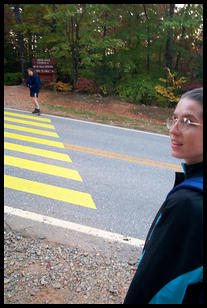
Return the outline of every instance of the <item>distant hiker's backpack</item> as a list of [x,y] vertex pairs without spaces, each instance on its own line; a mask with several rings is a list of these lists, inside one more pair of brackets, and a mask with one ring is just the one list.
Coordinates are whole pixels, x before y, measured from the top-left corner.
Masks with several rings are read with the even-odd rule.
[[39,89],[43,88],[42,87],[42,83],[38,75],[37,74],[39,85]]

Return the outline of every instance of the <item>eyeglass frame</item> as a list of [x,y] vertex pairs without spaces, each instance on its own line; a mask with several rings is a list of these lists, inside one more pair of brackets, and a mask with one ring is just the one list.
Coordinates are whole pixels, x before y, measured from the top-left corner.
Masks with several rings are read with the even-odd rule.
[[[180,126],[177,127],[179,127],[180,131],[181,130],[185,129],[190,128],[191,125],[198,126],[202,126],[202,124],[201,123],[193,122],[189,119],[186,117],[181,118],[182,120],[182,122],[179,123],[181,123],[182,123],[182,128],[180,128]],[[178,125],[180,125],[179,124],[178,120],[179,121],[181,120],[177,118],[179,117],[172,116],[174,117],[168,117],[166,121],[166,125],[169,130],[177,123],[178,121]],[[172,123],[173,124],[169,126],[168,123],[168,121],[171,121]],[[190,121],[190,123],[187,123],[187,121]]]

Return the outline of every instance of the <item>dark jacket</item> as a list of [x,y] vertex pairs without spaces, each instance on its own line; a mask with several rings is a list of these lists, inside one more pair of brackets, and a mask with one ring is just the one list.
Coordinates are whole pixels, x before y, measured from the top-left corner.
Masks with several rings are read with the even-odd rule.
[[30,88],[31,91],[35,92],[39,92],[40,88],[40,80],[38,75],[34,74],[31,77],[30,75],[26,82],[26,86]]
[[[183,279],[188,279],[188,285],[182,298],[182,304],[189,304],[198,303],[202,300],[203,288],[202,282],[195,282],[191,278],[202,271],[203,261],[203,233],[202,226],[203,204],[203,197],[202,193],[185,188],[183,188],[171,194],[165,201],[158,212],[152,224],[147,236],[142,256],[139,262],[137,270],[132,281],[125,299],[124,304],[145,304],[166,303],[166,297],[172,298],[169,303],[177,303],[176,298],[179,294],[179,283],[182,284]],[[193,177],[203,177],[203,163],[199,163],[194,165],[188,165],[184,164],[184,169],[185,173],[176,173],[175,186],[187,179]]]

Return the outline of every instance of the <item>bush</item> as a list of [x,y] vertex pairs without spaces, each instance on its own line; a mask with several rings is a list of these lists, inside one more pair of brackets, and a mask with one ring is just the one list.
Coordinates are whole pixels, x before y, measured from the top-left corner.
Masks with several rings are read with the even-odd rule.
[[5,73],[4,76],[4,84],[7,85],[18,85],[22,83],[22,79],[23,77],[21,72],[16,72],[18,73]]
[[116,89],[120,98],[131,101],[132,102],[139,102],[147,105],[151,105],[157,98],[157,96],[156,92],[154,88],[154,83],[148,75],[134,75],[127,79],[126,78],[122,79],[116,87]]
[[57,91],[71,91],[72,87],[73,86],[68,83],[64,83],[60,81],[59,80],[56,84],[56,87]]
[[76,82],[75,86],[75,90],[78,92],[83,92],[96,93],[97,91],[97,87],[95,83],[95,80],[93,79],[88,79],[83,77],[81,78]]
[[[172,103],[176,103],[179,101],[180,97],[180,89],[181,89],[183,84],[187,81],[185,77],[183,77],[177,78],[177,73],[171,73],[170,69],[168,68],[167,67],[168,75],[167,79],[159,78],[165,85],[165,86],[157,85],[155,87],[156,92],[160,95],[166,98]],[[166,82],[169,85],[167,86],[166,86]]]

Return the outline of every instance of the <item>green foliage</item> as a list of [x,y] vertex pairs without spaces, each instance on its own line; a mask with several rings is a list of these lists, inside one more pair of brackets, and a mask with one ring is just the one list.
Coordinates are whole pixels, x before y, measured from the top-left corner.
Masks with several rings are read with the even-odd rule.
[[120,75],[119,70],[118,70],[114,67],[112,62],[108,60],[105,64],[106,65],[100,65],[95,68],[95,72],[94,77],[96,81],[97,86],[98,86],[100,91],[102,95],[107,96],[105,95],[110,95],[115,93],[115,85]]
[[120,83],[118,84],[117,85],[116,89],[119,95],[122,99],[129,100],[129,101],[142,103],[147,105],[151,105],[157,99],[157,95],[155,90],[154,89],[154,81],[147,75],[142,75],[136,74],[138,75],[135,75],[130,78],[129,75],[122,79]]
[[[170,44],[168,52],[172,63],[172,72],[176,71],[179,76],[187,76],[193,82],[195,78],[202,82],[203,22],[203,9],[202,4],[184,4],[178,8],[176,4],[173,17],[169,16],[170,4],[61,4],[43,4],[19,4],[21,23],[16,23],[13,4],[5,4],[4,9],[4,72],[20,72],[23,65],[32,66],[32,58],[55,58],[57,62],[58,80],[72,85],[72,92],[75,88],[75,83],[83,78],[90,80],[95,80],[95,86],[90,84],[79,86],[85,91],[97,91],[104,95],[119,94],[123,99],[146,104],[157,102],[164,104],[167,98],[158,94],[155,89],[155,81],[161,77],[165,78],[167,40],[170,34]],[[24,49],[25,59],[21,55],[20,45]],[[23,37],[23,44],[19,44],[19,34]],[[14,82],[8,81],[10,77],[6,76],[5,82]],[[172,92],[177,96],[179,91]]]
[[22,80],[22,73],[20,72],[16,72],[18,73],[5,73],[4,76],[4,85],[17,85],[21,84]]

